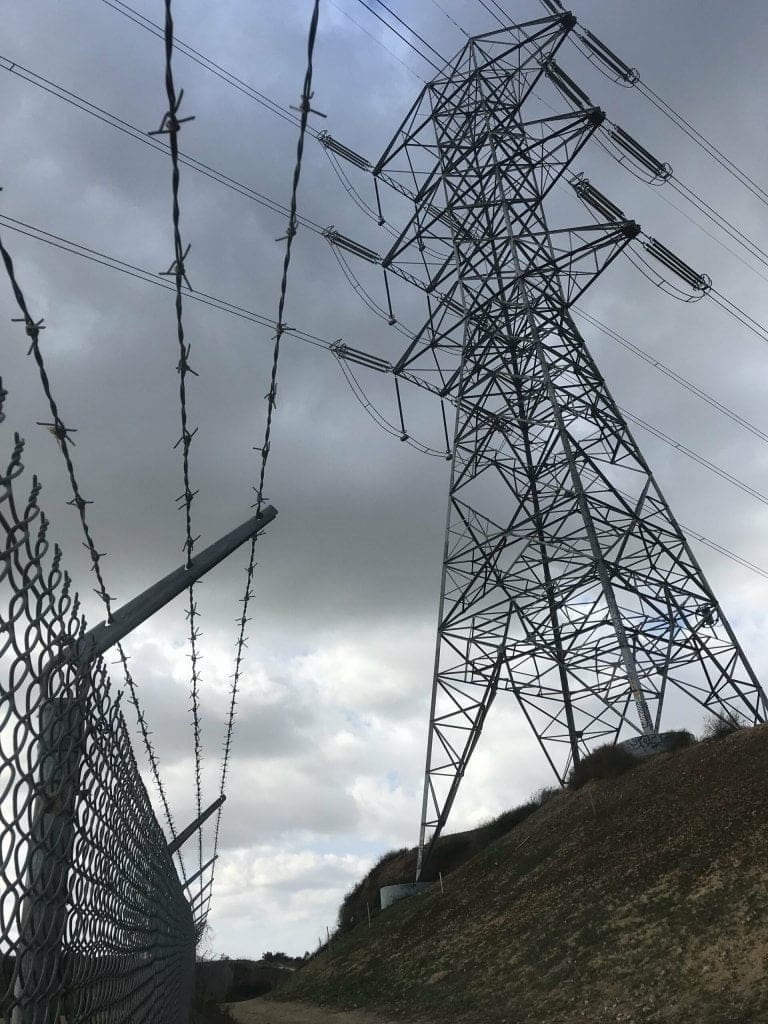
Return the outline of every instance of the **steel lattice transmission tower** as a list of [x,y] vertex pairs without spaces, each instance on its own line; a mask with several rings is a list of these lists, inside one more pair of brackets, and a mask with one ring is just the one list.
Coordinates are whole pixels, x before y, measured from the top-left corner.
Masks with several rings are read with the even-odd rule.
[[[604,118],[555,64],[553,57],[576,21],[567,13],[475,37],[424,89],[374,170],[375,178],[413,200],[411,217],[383,262],[388,288],[394,274],[425,291],[428,320],[394,368],[398,375],[429,380],[456,409],[450,488],[420,845],[427,853],[444,824],[497,693],[507,691],[517,702],[559,779],[596,743],[660,729],[665,695],[675,686],[714,713],[764,720],[766,698],[664,497],[571,317],[570,307],[641,230],[592,189],[600,222],[564,229],[549,228],[543,201]],[[546,74],[577,109],[553,115],[544,112],[532,91]],[[707,281],[694,275],[688,283],[704,290]]]

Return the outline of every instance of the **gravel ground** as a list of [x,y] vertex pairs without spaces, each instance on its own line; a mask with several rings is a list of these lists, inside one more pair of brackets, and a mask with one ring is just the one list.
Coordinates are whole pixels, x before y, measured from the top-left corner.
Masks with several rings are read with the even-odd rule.
[[228,1007],[237,1024],[394,1024],[389,1019],[363,1011],[340,1011],[320,1008],[303,1003],[280,1003],[268,1002],[262,999],[256,999],[230,1004]]

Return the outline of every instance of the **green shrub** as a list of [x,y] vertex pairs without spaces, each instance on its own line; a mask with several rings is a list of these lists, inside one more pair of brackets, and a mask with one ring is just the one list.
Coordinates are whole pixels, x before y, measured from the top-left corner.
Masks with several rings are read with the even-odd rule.
[[706,740],[718,740],[730,735],[747,727],[747,722],[743,717],[735,712],[729,711],[724,711],[722,717],[712,713],[705,723],[703,737]]
[[635,767],[638,762],[636,758],[626,750],[613,744],[607,744],[597,748],[581,760],[579,764],[572,768],[567,781],[568,788],[577,789],[592,780],[616,778]]

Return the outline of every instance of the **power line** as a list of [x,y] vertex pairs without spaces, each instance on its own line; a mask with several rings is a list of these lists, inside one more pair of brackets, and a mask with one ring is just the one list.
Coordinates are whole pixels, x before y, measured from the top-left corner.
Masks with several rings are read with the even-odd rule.
[[[53,96],[94,117],[110,127],[158,152],[167,158],[168,148],[160,141],[111,112],[66,89],[62,86],[0,55],[0,67]],[[238,180],[227,175],[222,171],[179,150],[177,155],[179,163],[189,168],[276,213],[286,216],[289,212],[288,207]],[[321,233],[324,227],[306,217],[300,217],[301,225],[317,233]]]
[[[651,88],[643,82],[638,73],[626,65],[592,33],[585,29],[586,34],[577,32],[575,36],[568,36],[579,52],[584,56],[608,77],[615,81],[621,80],[624,85],[637,88],[638,92],[656,109],[669,120],[703,151],[761,202],[768,205],[768,192],[719,148]],[[566,12],[561,0],[539,0],[550,15],[555,11]]]
[[[421,51],[417,46],[390,23],[364,0],[357,1],[374,17],[384,25],[387,29],[401,40],[415,52],[438,73],[442,70],[442,66],[435,64],[433,60]],[[408,29],[415,37],[417,34],[408,28]],[[438,54],[441,60],[445,63],[442,57]]]
[[762,324],[743,310],[739,306],[716,289],[712,288],[709,293],[711,299],[722,309],[764,343],[768,345],[768,329]]
[[[661,181],[644,179],[649,184],[670,184],[671,188],[721,231],[742,247],[750,257],[768,268],[768,252],[725,216],[672,173],[671,168],[654,159],[650,153],[644,151],[645,155],[658,168],[667,167],[667,174]],[[627,155],[633,151],[627,147],[627,141],[639,150],[644,149],[615,124],[607,121],[596,136],[596,140],[607,153],[623,167],[632,167],[632,161],[627,162]],[[659,191],[658,197],[678,212],[745,266],[767,282],[768,277],[744,259],[720,238],[713,234],[697,220]],[[561,90],[571,109],[578,112],[583,109],[582,104]],[[555,109],[541,97],[537,96],[551,111]],[[643,158],[643,166],[647,168],[648,164]],[[592,102],[584,94],[585,102]],[[634,170],[635,178],[640,176]]]
[[658,110],[681,130],[728,173],[738,181],[756,198],[768,206],[768,192],[760,186],[745,172],[738,167],[732,160],[680,115],[656,93],[641,81],[638,81],[637,86],[639,92]]
[[446,59],[425,39],[392,10],[384,0],[373,0],[381,7],[402,26],[438,58],[444,64]]
[[375,406],[352,369],[349,361],[340,356],[337,361],[343,376],[353,396],[369,418],[379,427],[391,436],[407,444],[422,454],[443,459],[447,458],[445,451],[440,451],[413,438],[400,427],[386,418]]
[[[173,286],[159,276],[144,269],[46,232],[0,214],[0,223],[10,229],[32,238],[158,287],[173,291]],[[696,386],[590,314],[574,309],[575,314],[588,321],[676,382],[761,439],[766,440],[767,434],[730,408]],[[271,329],[276,329],[276,322],[264,315],[203,292],[196,290],[187,294],[187,299],[192,299],[210,307]],[[330,352],[336,343],[293,327],[284,326],[283,334]],[[702,541],[717,551],[723,547],[717,542],[704,537]],[[752,568],[741,556],[733,555],[733,559]],[[668,442],[680,452],[677,442],[670,438]],[[755,571],[764,572],[757,567]],[[416,382],[408,378],[410,383]]]
[[[174,285],[170,283],[165,275],[153,272],[65,238],[45,231],[27,223],[0,214],[0,225],[22,235],[83,259],[168,291],[175,291]],[[186,301],[193,301],[241,319],[274,329],[275,323],[271,318],[225,299],[196,289],[186,294]],[[329,348],[333,343],[287,326],[284,331],[320,347]]]
[[[174,286],[161,275],[57,235],[46,232],[30,224],[0,214],[0,224],[20,234],[165,290],[174,291]],[[723,403],[592,315],[575,308],[573,313],[585,320],[661,373],[763,441],[768,441],[768,434],[727,405]],[[268,316],[206,292],[197,289],[186,294],[187,299],[272,330],[276,329],[276,322]],[[327,351],[332,349],[335,342],[294,327],[284,326],[283,334]],[[385,312],[378,307],[372,307],[377,316],[385,316]],[[364,290],[360,294],[365,303],[371,298]]]
[[690,188],[673,175],[670,181],[675,190],[691,203],[697,210],[706,216],[733,240],[738,242],[751,256],[759,261],[763,266],[768,267],[768,252],[755,242],[716,209],[700,197]]
[[478,0],[478,2],[483,9],[494,18],[499,25],[504,26],[505,22],[500,18],[498,14],[493,11],[484,0]]
[[742,480],[670,436],[641,418],[622,408],[621,410],[628,420],[640,426],[661,441],[677,450],[713,473],[762,503],[768,505],[768,495],[764,494]]
[[597,328],[633,354],[718,411],[750,432],[764,442],[768,442],[768,434],[714,397],[668,366],[595,317],[581,310],[573,309],[573,313]]
[[395,60],[407,70],[410,74],[423,83],[425,81],[423,77],[416,72],[411,66],[404,61],[380,39],[368,30],[338,3],[334,0],[327,1],[362,32],[383,49]]
[[768,275],[761,272],[738,252],[733,249],[721,238],[708,229],[688,212],[659,191],[657,194],[657,198],[675,210],[739,262],[762,280],[768,283]]
[[468,39],[470,38],[469,34],[449,13],[441,4],[438,0],[430,0],[433,4],[445,17],[448,20]]
[[[683,182],[674,175],[671,183],[674,189],[690,202],[730,237],[738,242],[748,253],[768,267],[768,253],[759,246],[713,207],[701,198]],[[187,44],[181,44],[177,39],[176,44],[177,48],[181,48],[184,53],[199,64],[220,77],[234,87],[239,89],[277,115],[297,122],[296,116],[288,109],[258,90],[244,82],[238,76],[224,68],[204,54]],[[120,0],[101,0],[118,13],[123,14],[135,23],[156,35],[161,36],[161,29],[153,22]],[[239,182],[229,179],[229,185],[238,191],[248,190],[250,197],[262,202],[269,208],[277,211],[281,207],[275,201],[260,195]],[[208,172],[223,184],[227,184],[225,175],[213,168],[187,157],[182,158],[202,174]],[[502,6],[494,1],[494,6],[504,15],[503,19],[496,13],[482,0],[478,0],[481,6],[502,26],[509,23],[509,18]],[[357,22],[334,0],[329,1],[343,14],[351,20],[363,31],[368,31]],[[701,230],[709,234],[703,227],[664,197],[665,202],[677,209]],[[718,238],[718,243],[738,260],[739,256]],[[401,60],[379,40],[375,36],[371,36],[378,44],[383,46],[394,58]],[[401,24],[408,28],[416,37],[420,38],[403,20],[398,18]],[[312,230],[321,231],[322,227],[315,223],[310,223]],[[436,1],[431,1],[449,18],[451,18]],[[454,22],[466,36],[468,34],[454,21]],[[5,61],[11,63],[5,58],[0,58],[0,62]],[[442,58],[434,48],[434,53]],[[751,267],[759,276],[764,277]],[[381,20],[386,24],[385,20],[376,15]],[[314,132],[315,138],[320,133]],[[376,14],[371,9],[367,8],[370,12]],[[389,11],[385,4],[381,5]],[[109,117],[115,117],[105,112]]]

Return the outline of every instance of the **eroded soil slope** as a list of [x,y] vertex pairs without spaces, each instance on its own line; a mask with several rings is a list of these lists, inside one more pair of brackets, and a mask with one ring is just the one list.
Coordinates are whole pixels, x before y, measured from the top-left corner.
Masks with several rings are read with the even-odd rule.
[[379,1012],[399,1019],[461,1024],[502,1024],[645,1022],[652,1024],[763,1024],[768,1021],[768,727],[760,727],[649,760],[619,779],[591,783],[576,792],[562,793],[447,878],[443,896],[438,887],[423,897],[399,903],[375,918],[371,928],[362,922],[293,976],[276,997]]

